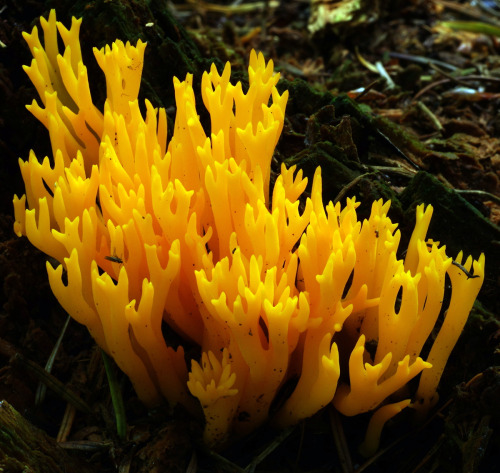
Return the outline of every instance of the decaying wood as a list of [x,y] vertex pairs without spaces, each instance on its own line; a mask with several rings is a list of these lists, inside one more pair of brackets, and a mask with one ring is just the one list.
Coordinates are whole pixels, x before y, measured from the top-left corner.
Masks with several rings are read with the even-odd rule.
[[72,458],[50,437],[46,433],[32,425],[25,419],[6,401],[0,401],[0,471],[11,472],[64,473],[86,473],[90,471],[86,466],[83,460],[76,460]]

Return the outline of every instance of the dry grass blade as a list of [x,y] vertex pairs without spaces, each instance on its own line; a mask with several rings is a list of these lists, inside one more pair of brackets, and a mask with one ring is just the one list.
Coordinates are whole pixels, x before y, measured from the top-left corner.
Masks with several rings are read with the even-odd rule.
[[339,414],[331,405],[329,409],[330,422],[334,439],[334,441],[337,452],[342,470],[342,473],[353,473],[353,467],[349,449],[346,438],[345,437],[344,432]]
[[[64,325],[58,338],[49,357],[45,366],[45,370],[50,374],[52,370],[53,364],[61,346],[62,341],[67,330],[71,317],[68,315]],[[37,405],[41,404],[44,400],[46,392],[47,387],[44,383],[39,383],[36,393],[35,400],[35,404]]]
[[69,389],[60,381],[34,362],[26,358],[17,352],[11,359],[12,365],[22,368],[31,372],[51,390],[65,400],[71,404],[77,409],[83,412],[90,414],[92,413],[90,406],[77,395]]
[[262,452],[255,456],[248,466],[243,470],[247,473],[254,473],[257,466],[278,447],[285,441],[295,428],[296,427],[291,427],[282,431]]

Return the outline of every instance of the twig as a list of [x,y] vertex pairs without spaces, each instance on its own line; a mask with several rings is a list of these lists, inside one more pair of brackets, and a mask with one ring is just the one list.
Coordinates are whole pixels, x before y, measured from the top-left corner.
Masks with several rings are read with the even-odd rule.
[[420,97],[435,87],[451,82],[451,80],[449,79],[442,79],[437,81],[436,81],[429,84],[422,89],[418,92],[416,94],[413,98],[412,100],[413,102],[417,101]]
[[456,192],[461,195],[466,196],[475,197],[479,199],[484,201],[486,200],[490,200],[498,204],[500,204],[500,197],[491,193],[485,191],[479,190],[467,190],[455,189]]
[[[500,82],[500,78],[494,77],[490,77],[478,75],[469,75],[458,78],[450,75],[450,78],[442,79],[435,82],[429,84],[418,92],[413,98],[413,101],[415,101],[421,96],[433,88],[437,86],[445,84],[450,82],[454,82],[461,83],[467,81],[477,81],[496,82]],[[441,70],[440,73],[444,73]]]
[[439,451],[443,444],[445,438],[442,434],[439,439],[436,442],[430,449],[425,456],[420,462],[412,471],[411,473],[417,473],[422,470],[421,469],[432,457],[437,451]]
[[471,86],[466,81],[459,77],[456,77],[449,73],[445,71],[444,71],[436,65],[432,63],[428,65],[437,72],[443,76],[458,84],[469,87]]
[[342,188],[333,201],[333,203],[336,203],[340,201],[346,195],[348,191],[354,187],[360,180],[368,176],[373,174],[372,172],[368,172],[360,175],[355,178]]
[[462,264],[454,260],[450,263],[456,266],[464,272],[467,277],[467,279],[470,279],[479,278],[479,275],[474,275],[467,270]]
[[417,101],[417,106],[421,112],[423,112],[429,119],[435,130],[439,131],[443,130],[443,126],[435,115],[423,102],[419,101]]
[[218,471],[225,471],[233,473],[246,473],[246,470],[240,467],[223,456],[212,450],[203,445],[199,445],[202,452],[213,459],[217,462]]
[[84,440],[82,441],[74,441],[62,442],[57,445],[66,450],[80,451],[85,452],[93,453],[105,450],[110,448],[113,446],[113,442],[109,441],[105,441],[101,442]]
[[[227,15],[249,13],[265,9],[266,7],[274,9],[279,7],[279,3],[277,0],[269,1],[268,0],[249,3],[240,5],[236,4],[232,5],[220,5],[208,2],[196,0],[189,0],[183,9],[201,8],[206,11],[210,11],[218,13],[222,13]],[[178,6],[175,6],[179,9],[182,9]]]
[[455,71],[459,69],[458,67],[452,65],[436,59],[419,56],[402,53],[394,52],[389,52],[389,56],[392,57],[409,61],[428,65],[433,64],[437,65],[450,70]]
[[65,412],[56,439],[58,443],[66,441],[68,437],[72,427],[76,413],[76,409],[72,405],[68,403],[66,406]]
[[369,84],[364,88],[362,92],[352,99],[356,102],[360,102],[358,101],[371,90],[375,86],[385,80],[381,77],[379,77],[379,78]]
[[411,171],[407,168],[401,167],[386,166],[374,165],[370,165],[371,169],[378,171],[382,173],[390,173],[405,177],[409,179],[410,179],[414,177],[416,172],[412,170]]
[[496,24],[495,20],[492,20],[491,17],[489,18],[484,15],[476,9],[473,9],[468,6],[466,6],[454,2],[450,2],[442,0],[434,0],[434,2],[447,8],[454,11],[458,12],[463,15],[483,21],[487,21],[493,24]]

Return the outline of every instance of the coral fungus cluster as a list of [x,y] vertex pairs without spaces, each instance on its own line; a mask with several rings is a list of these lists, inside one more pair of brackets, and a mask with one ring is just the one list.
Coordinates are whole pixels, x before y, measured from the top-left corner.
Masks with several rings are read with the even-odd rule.
[[[140,399],[150,407],[165,401],[181,404],[193,412],[203,410],[206,423],[204,438],[209,445],[222,445],[231,431],[244,435],[270,418],[270,407],[284,383],[294,381],[293,390],[271,417],[277,426],[286,426],[310,416],[330,403],[347,416],[379,409],[370,428],[368,450],[372,452],[384,421],[409,404],[424,412],[437,401],[436,390],[443,368],[464,324],[484,278],[484,257],[451,260],[437,242],[425,239],[433,208],[418,206],[415,229],[403,261],[397,257],[400,234],[387,215],[390,202],[374,201],[369,219],[360,222],[356,216],[357,201],[349,198],[345,206],[323,202],[320,168],[315,172],[311,194],[299,208],[307,182],[299,169],[283,167],[270,190],[271,159],[281,132],[288,93],[278,94],[272,62],[253,52],[250,58],[248,91],[230,82],[230,64],[219,74],[214,65],[202,78],[202,98],[212,120],[207,134],[197,114],[191,74],[182,82],[174,78],[177,109],[173,133],[168,140],[166,111],[146,101],[144,117],[137,102],[146,45],[140,40],[135,47],[118,41],[93,53],[107,80],[107,98],[102,112],[94,106],[78,40],[80,20],[74,19],[68,31],[51,13],[48,20],[41,18],[45,46],[40,43],[37,27],[25,37],[35,59],[25,70],[38,90],[42,105],[35,101],[27,108],[48,128],[54,157],[39,161],[33,152],[20,164],[27,196],[15,197],[15,232],[61,263],[55,268],[47,262],[50,286],[67,313],[87,327],[94,338],[130,378]],[[437,336],[431,335],[443,305],[446,273],[452,284],[451,301]],[[422,372],[417,392],[411,393],[400,389]],[[173,348],[163,334],[173,332],[181,343]],[[433,343],[425,362],[419,355],[427,340]],[[61,56],[58,51],[58,31],[66,48]],[[377,344],[373,353],[365,350],[366,343]],[[200,347],[187,355],[182,346]]]

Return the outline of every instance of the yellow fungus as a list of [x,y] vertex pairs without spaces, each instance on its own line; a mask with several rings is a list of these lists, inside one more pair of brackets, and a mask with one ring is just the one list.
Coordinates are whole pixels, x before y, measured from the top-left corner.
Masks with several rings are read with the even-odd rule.
[[[190,73],[183,81],[174,78],[176,113],[173,134],[167,139],[167,113],[146,100],[144,116],[137,103],[146,44],[140,41],[134,46],[118,41],[93,53],[106,78],[107,98],[101,111],[93,103],[78,38],[80,20],[74,19],[69,30],[57,21],[54,10],[41,22],[45,40],[42,46],[36,26],[25,38],[35,59],[25,69],[41,97],[27,108],[46,126],[51,139],[53,159],[38,160],[33,150],[20,165],[27,195],[14,198],[15,234],[26,235],[33,244],[60,263],[56,268],[46,263],[50,286],[66,312],[88,328],[93,337],[129,377],[140,399],[150,407],[165,401],[182,404],[194,414],[203,411],[205,419],[204,441],[214,448],[225,443],[233,432],[244,435],[266,422],[286,383],[295,387],[274,414],[275,425],[290,425],[312,415],[331,402],[347,416],[379,409],[370,424],[365,451],[374,452],[384,421],[409,402],[400,398],[400,389],[422,371],[415,407],[423,413],[437,401],[436,389],[445,365],[484,279],[484,258],[452,261],[438,243],[425,239],[433,208],[417,207],[417,221],[404,262],[396,257],[401,235],[387,215],[391,202],[375,201],[367,220],[358,221],[356,199],[347,199],[346,205],[323,203],[321,169],[315,172],[310,197],[303,196],[308,182],[300,170],[283,166],[271,189],[271,159],[282,129],[288,93],[279,94],[272,62],[251,51],[248,89],[230,82],[231,68],[228,63],[220,74],[214,66],[202,75],[201,97],[210,115],[211,131],[207,134],[199,120]],[[446,274],[451,278],[452,294],[447,314],[426,361],[419,355],[441,312]],[[162,329],[173,331],[181,342],[177,348],[167,345]],[[197,346],[202,357],[187,357],[183,345]],[[58,49],[58,32],[65,47],[61,55]]]

